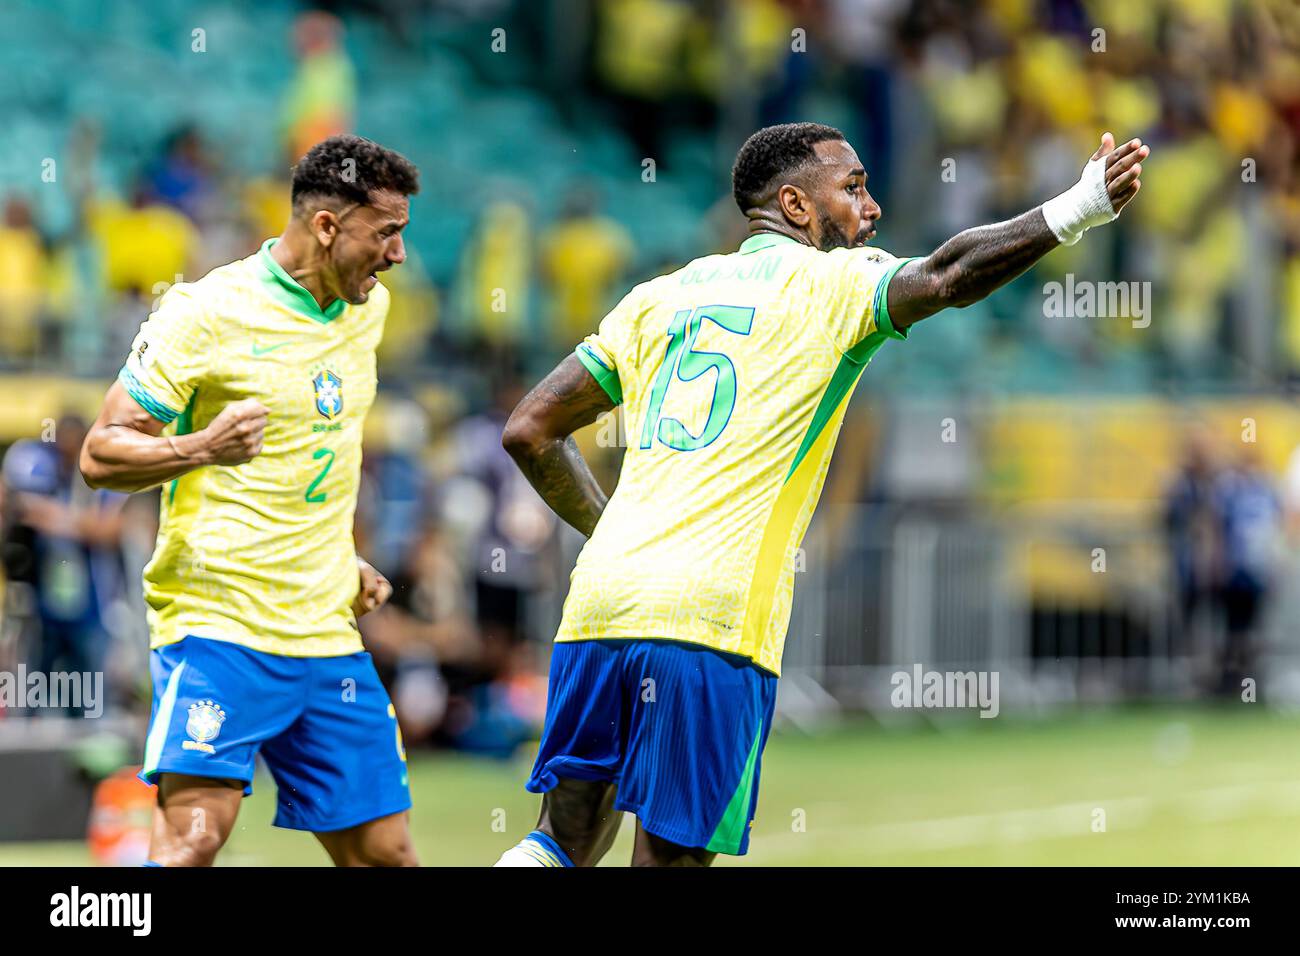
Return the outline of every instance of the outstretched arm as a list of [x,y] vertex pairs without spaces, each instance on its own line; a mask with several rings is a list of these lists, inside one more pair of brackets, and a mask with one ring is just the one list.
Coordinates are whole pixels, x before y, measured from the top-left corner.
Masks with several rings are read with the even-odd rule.
[[1023,272],[1059,244],[1073,244],[1086,229],[1114,219],[1140,189],[1141,161],[1149,155],[1149,148],[1136,138],[1117,148],[1108,132],[1087,166],[1079,183],[1063,194],[1011,220],[966,230],[951,238],[925,259],[910,262],[900,269],[888,285],[888,313],[895,328],[905,328],[947,307],[965,307],[983,298]]
[[614,403],[595,379],[574,356],[570,355],[520,401],[505,425],[502,442],[532,485],[556,514],[585,535],[590,536],[607,502],[607,497],[595,479],[571,436],[577,430],[595,421],[598,415],[613,408]]

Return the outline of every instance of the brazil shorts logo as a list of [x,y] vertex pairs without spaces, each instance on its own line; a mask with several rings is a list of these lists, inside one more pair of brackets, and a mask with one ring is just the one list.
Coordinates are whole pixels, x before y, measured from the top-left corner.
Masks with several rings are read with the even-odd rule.
[[186,732],[192,739],[183,742],[182,747],[186,750],[196,750],[210,754],[214,753],[215,749],[210,742],[218,737],[226,716],[224,710],[215,702],[209,699],[197,701],[190,706],[188,719],[186,725]]

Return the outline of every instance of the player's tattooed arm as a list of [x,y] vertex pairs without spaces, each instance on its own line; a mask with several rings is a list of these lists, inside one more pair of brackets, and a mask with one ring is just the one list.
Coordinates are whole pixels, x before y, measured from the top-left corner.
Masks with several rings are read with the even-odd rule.
[[905,264],[891,279],[887,294],[890,319],[896,328],[904,328],[947,307],[964,307],[982,299],[1023,272],[1062,242],[1073,243],[1089,227],[1114,219],[1140,189],[1141,162],[1151,151],[1136,138],[1117,148],[1108,132],[1086,167],[1079,183],[1056,198],[1011,220],[965,230],[943,244],[928,257]]
[[133,399],[120,382],[115,382],[106,395],[100,414],[88,433],[80,453],[79,467],[88,486],[124,492],[137,492],[164,483],[205,465],[239,465],[260,454],[268,409],[252,398],[227,404],[206,428],[186,435],[163,436],[164,425]]
[[887,293],[890,319],[895,328],[902,329],[946,308],[967,306],[981,299],[1025,271],[1035,262],[1060,244],[1049,228],[1040,210],[1036,208],[1009,221],[965,230],[946,242],[927,258],[906,263],[891,279]]
[[570,355],[520,401],[505,426],[501,442],[535,489],[558,516],[589,537],[607,503],[607,497],[600,487],[572,437],[573,433],[595,421],[600,414],[613,408],[614,404],[599,383],[575,357]]

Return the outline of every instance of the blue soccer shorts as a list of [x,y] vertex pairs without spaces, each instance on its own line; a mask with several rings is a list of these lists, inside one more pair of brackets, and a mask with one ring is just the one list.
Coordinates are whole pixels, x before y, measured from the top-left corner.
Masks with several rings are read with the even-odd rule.
[[278,786],[278,806],[274,826],[318,832],[337,831],[411,808],[405,752],[393,707],[367,652],[335,657],[293,657],[263,653],[229,642],[191,636],[152,651],[153,704],[141,778],[152,785],[161,772],[241,781],[250,794],[256,756],[260,752]]
[[756,806],[762,753],[771,726],[778,678],[745,659],[697,645],[665,640],[589,640],[555,643],[551,662],[547,709],[539,754],[525,788],[542,794],[556,786],[559,778],[611,781],[618,786],[614,808],[635,814],[647,832],[679,845],[734,855],[745,855]]

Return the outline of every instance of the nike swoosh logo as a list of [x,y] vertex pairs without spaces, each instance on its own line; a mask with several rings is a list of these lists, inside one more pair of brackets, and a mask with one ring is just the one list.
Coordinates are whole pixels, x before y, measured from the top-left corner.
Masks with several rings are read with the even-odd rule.
[[271,346],[261,347],[255,344],[252,347],[252,354],[255,356],[260,356],[292,343],[286,342],[282,342]]

